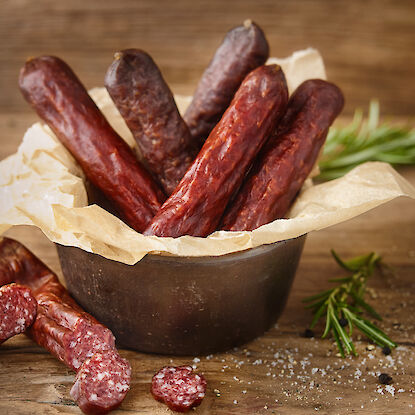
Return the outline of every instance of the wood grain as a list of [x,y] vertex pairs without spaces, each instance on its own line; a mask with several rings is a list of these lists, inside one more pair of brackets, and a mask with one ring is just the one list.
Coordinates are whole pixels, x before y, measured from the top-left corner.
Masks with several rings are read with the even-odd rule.
[[379,98],[384,114],[413,116],[414,112],[415,25],[413,24],[415,4],[412,0],[297,0],[293,1],[277,0],[232,0],[228,1],[214,0],[160,0],[156,2],[149,0],[103,0],[99,1],[83,0],[58,1],[48,0],[0,0],[0,111],[30,111],[17,89],[18,71],[28,57],[44,54],[58,55],[69,62],[88,88],[102,85],[105,72],[115,51],[130,47],[142,48],[149,52],[161,68],[166,79],[176,93],[191,94],[200,76],[227,31],[250,17],[263,27],[269,40],[272,55],[282,57],[309,46],[317,47],[325,58],[329,78],[344,90],[346,98],[345,114],[351,114],[357,106],[366,108],[370,98]]
[[[113,413],[162,414],[173,413],[152,398],[149,392],[151,376],[164,365],[195,364],[208,380],[207,397],[195,413],[208,415],[251,414],[307,415],[311,413],[332,414],[391,414],[409,415],[414,413],[415,403],[415,299],[415,282],[413,276],[415,268],[415,225],[414,202],[405,198],[387,204],[350,221],[309,235],[294,285],[284,313],[277,326],[258,339],[238,349],[211,356],[192,356],[181,358],[144,354],[126,350],[120,351],[133,365],[132,388],[121,408]],[[392,355],[392,360],[387,360],[379,348],[367,351],[368,343],[363,339],[357,342],[358,358],[340,359],[331,340],[307,339],[300,336],[310,322],[310,315],[303,307],[300,299],[329,287],[328,278],[342,274],[329,255],[330,248],[334,248],[345,258],[376,250],[394,270],[394,275],[378,275],[370,281],[371,295],[368,300],[385,317],[381,325],[400,346]],[[21,334],[5,343],[0,347],[0,414],[10,415],[55,414],[80,414],[80,410],[70,398],[69,392],[75,375],[49,354]],[[25,244],[61,276],[59,264],[54,245],[37,229],[17,226],[7,233]],[[0,131],[6,132],[8,139],[1,142],[0,159],[14,152],[20,142],[24,131],[34,118],[32,114],[0,114]],[[395,396],[380,387],[376,377],[381,371],[392,375]],[[415,186],[415,167],[399,170]]]

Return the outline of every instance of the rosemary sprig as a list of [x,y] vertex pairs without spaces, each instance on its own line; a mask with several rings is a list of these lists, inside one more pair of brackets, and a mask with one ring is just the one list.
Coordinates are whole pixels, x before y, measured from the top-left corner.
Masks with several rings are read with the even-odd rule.
[[390,163],[394,165],[405,164],[415,164],[415,129],[404,126],[396,126],[385,123],[379,124],[379,102],[375,100],[370,102],[368,117],[365,121],[362,110],[356,110],[353,121],[348,126],[341,128],[331,127],[323,151],[322,157],[319,162],[320,174],[318,178],[322,180],[330,180],[342,176],[357,165],[367,161],[381,161]]
[[338,284],[333,288],[304,299],[303,302],[308,303],[305,308],[310,308],[314,316],[310,328],[314,327],[324,314],[327,322],[322,337],[324,338],[331,332],[337,344],[340,353],[342,357],[349,354],[357,355],[351,336],[355,327],[375,343],[382,347],[386,346],[393,348],[397,346],[382,330],[361,315],[365,312],[377,320],[381,320],[380,316],[364,299],[367,281],[381,261],[381,257],[373,252],[367,255],[359,256],[347,261],[342,260],[333,249],[331,252],[335,260],[340,266],[351,274],[348,276],[329,280]]

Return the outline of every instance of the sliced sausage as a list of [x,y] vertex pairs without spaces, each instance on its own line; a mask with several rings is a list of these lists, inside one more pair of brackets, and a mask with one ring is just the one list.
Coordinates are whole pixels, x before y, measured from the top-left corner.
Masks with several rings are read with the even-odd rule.
[[85,414],[105,414],[112,410],[116,409],[124,399],[130,388],[131,376],[131,367],[127,360],[120,357],[116,351],[112,350],[101,353],[96,353],[85,361],[77,373],[75,382],[70,392],[71,397],[76,401],[78,405]]
[[[127,391],[125,382],[129,383],[131,371],[128,362],[120,357],[115,347],[115,339],[111,331],[86,312],[72,299],[67,291],[60,283],[56,275],[44,264],[20,243],[8,238],[1,238],[0,243],[0,286],[13,280],[32,289],[33,295],[37,303],[37,318],[27,333],[35,342],[46,349],[73,370],[88,373],[86,368],[91,367],[90,362],[83,366],[90,358],[95,363],[100,355],[105,362],[104,367],[100,364],[92,364],[99,370],[94,372],[98,378],[108,381],[95,383],[93,387],[75,386],[75,392],[76,400],[80,402],[81,409],[90,411],[87,404],[90,400],[94,401],[94,395],[89,394],[91,390],[97,390],[101,396],[108,396],[112,399],[99,399],[91,405],[91,412],[85,413],[105,413],[121,403]],[[118,390],[119,376],[115,374],[122,365],[123,369],[122,391]],[[81,376],[79,381],[82,385],[87,381]]]
[[178,367],[164,367],[154,375],[152,379],[151,392],[155,399],[164,403],[173,411],[182,412],[186,412],[195,407],[201,404],[206,392],[207,383],[204,376],[194,373],[192,367],[188,366],[180,366]]
[[31,289],[18,284],[13,283],[0,287],[0,344],[15,335],[25,332],[33,323],[37,314],[37,303],[30,290]]

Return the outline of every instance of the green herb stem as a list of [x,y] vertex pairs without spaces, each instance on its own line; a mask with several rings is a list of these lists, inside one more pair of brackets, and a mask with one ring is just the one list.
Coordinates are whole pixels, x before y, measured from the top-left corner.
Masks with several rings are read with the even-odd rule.
[[395,165],[404,164],[402,165],[415,164],[415,129],[404,126],[396,126],[385,123],[379,124],[379,103],[374,100],[370,102],[368,117],[366,121],[361,110],[356,110],[353,121],[348,126],[341,128],[331,127],[323,151],[322,157],[319,162],[320,174],[318,178],[322,180],[329,180],[340,177],[359,164],[369,161],[378,161],[387,162]]
[[[376,267],[381,264],[381,257],[375,253],[359,256],[347,261],[343,260],[333,251],[331,252],[337,264],[352,275],[345,277],[330,280],[339,284],[335,287],[314,295],[303,300],[312,311],[313,317],[310,328],[314,327],[325,314],[326,321],[322,338],[326,338],[330,332],[335,340],[341,356],[344,357],[349,354],[357,355],[351,336],[355,327],[378,345],[393,348],[397,346],[387,335],[374,324],[361,316],[365,312],[380,321],[382,317],[364,299],[368,279],[373,273]],[[349,331],[345,331],[344,324],[340,324],[340,319],[346,319]]]

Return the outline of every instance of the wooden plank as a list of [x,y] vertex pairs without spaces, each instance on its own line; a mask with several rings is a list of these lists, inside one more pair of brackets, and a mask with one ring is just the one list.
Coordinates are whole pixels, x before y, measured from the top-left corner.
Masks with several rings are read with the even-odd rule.
[[[294,285],[284,313],[277,326],[258,339],[238,349],[211,356],[191,356],[183,358],[144,354],[126,350],[120,352],[131,361],[133,368],[132,388],[121,408],[113,413],[165,414],[170,412],[161,404],[154,401],[149,392],[151,376],[164,365],[195,364],[208,380],[208,391],[206,399],[196,413],[213,415],[242,414],[280,414],[307,415],[314,412],[326,414],[413,414],[415,405],[415,325],[413,317],[415,313],[415,284],[413,276],[415,268],[415,224],[414,201],[401,198],[345,223],[309,235]],[[378,348],[367,350],[368,343],[362,339],[356,343],[359,357],[343,359],[337,357],[332,340],[306,339],[300,335],[310,322],[310,315],[303,307],[300,299],[329,287],[328,278],[342,273],[329,255],[330,248],[336,249],[342,256],[349,257],[374,250],[380,253],[388,264],[394,268],[395,275],[375,276],[370,283],[373,293],[368,300],[385,318],[381,325],[400,346],[388,360]],[[0,414],[80,414],[70,397],[69,392],[75,375],[45,351],[21,334],[0,346]],[[40,231],[27,227],[17,227],[7,233],[25,244],[61,276],[59,264],[53,244],[44,237]],[[0,159],[14,152],[26,128],[36,118],[31,114],[2,114],[0,118],[0,129],[5,135],[1,138]],[[394,396],[376,383],[379,372],[389,373],[393,378]],[[415,167],[399,170],[411,183],[415,184]]]
[[149,52],[161,68],[166,79],[176,93],[191,94],[200,76],[226,32],[248,18],[252,18],[264,28],[270,43],[272,55],[281,57],[289,55],[295,50],[313,46],[321,51],[326,61],[329,78],[340,85],[346,96],[345,114],[350,115],[357,106],[365,108],[371,98],[379,98],[385,114],[413,116],[415,110],[413,72],[415,64],[415,50],[414,46],[415,28],[413,21],[415,3],[410,0],[369,0],[364,2],[356,0],[299,0],[293,1],[275,0],[203,1],[181,0],[172,1],[132,0],[103,0],[99,2],[84,0],[59,1],[3,0],[1,4],[0,23],[0,111],[28,111],[29,108],[20,95],[17,86],[18,73],[26,58],[43,54],[54,54],[66,59],[89,88],[102,85],[105,72],[115,51],[130,47],[142,48]]

